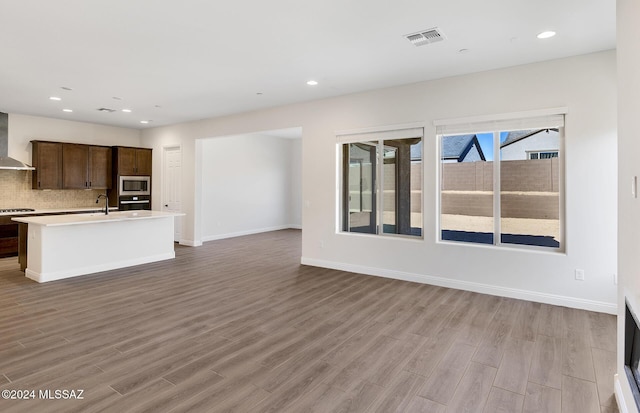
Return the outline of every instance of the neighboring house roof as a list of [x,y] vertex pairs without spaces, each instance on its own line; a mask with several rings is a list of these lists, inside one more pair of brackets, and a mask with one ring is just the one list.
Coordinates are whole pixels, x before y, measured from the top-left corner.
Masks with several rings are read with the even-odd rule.
[[521,140],[537,134],[541,132],[550,130],[558,132],[558,129],[553,128],[551,129],[540,129],[532,130],[512,131],[508,133],[506,139],[501,143],[500,147],[502,148],[511,144],[517,142]]
[[460,162],[462,162],[471,149],[475,146],[482,160],[486,160],[486,159],[475,134],[467,135],[448,136],[444,139],[442,139],[442,159],[454,159]]

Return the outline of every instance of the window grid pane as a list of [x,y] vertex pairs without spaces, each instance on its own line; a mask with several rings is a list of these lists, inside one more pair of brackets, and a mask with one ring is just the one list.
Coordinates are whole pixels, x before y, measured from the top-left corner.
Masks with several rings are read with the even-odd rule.
[[493,133],[477,133],[464,135],[442,136],[441,141],[441,214],[440,218],[441,232],[441,238],[445,240],[487,244],[494,244],[493,181]]
[[[460,135],[440,135],[441,152],[440,219],[441,240],[493,244],[517,244],[560,249],[560,217],[560,129],[549,128]],[[501,220],[495,221],[494,216],[499,216]],[[497,162],[493,160],[494,155],[498,157]]]
[[343,231],[375,234],[379,233],[418,236],[422,237],[422,138],[404,138],[343,144]]

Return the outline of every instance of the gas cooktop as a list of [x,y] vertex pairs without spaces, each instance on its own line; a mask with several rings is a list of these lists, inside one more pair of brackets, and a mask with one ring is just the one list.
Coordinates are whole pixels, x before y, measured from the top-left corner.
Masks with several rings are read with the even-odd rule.
[[0,207],[0,213],[5,213],[24,212],[31,212],[36,210],[29,208],[9,208],[1,209]]

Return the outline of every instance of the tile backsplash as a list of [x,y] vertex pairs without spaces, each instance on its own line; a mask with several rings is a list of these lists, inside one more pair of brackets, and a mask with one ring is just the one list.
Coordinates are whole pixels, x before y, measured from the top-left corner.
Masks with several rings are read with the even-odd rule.
[[95,207],[97,197],[100,193],[104,193],[104,190],[35,190],[31,189],[32,183],[32,171],[16,170],[0,170],[0,208],[20,208],[49,209]]

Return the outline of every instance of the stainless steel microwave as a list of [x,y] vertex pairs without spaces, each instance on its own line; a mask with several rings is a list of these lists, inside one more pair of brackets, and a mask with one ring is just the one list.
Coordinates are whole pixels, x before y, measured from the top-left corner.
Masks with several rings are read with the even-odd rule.
[[120,176],[119,185],[119,196],[136,195],[150,195],[150,176]]

